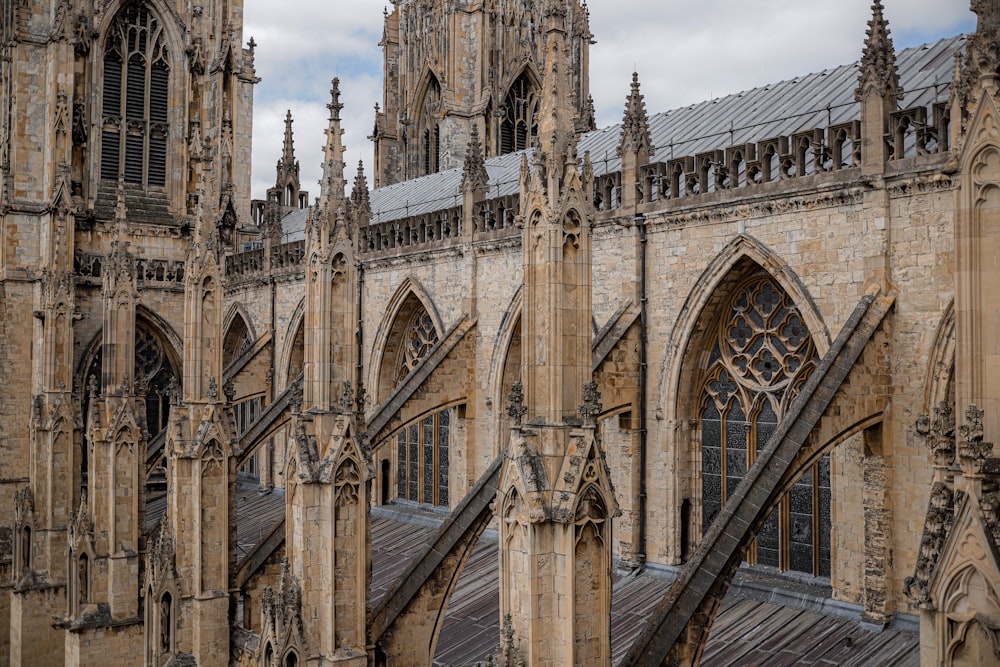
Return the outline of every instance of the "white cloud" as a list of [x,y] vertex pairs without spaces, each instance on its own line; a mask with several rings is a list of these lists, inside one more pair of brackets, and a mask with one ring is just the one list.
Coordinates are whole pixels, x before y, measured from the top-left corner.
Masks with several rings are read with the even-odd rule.
[[[598,42],[591,49],[591,88],[601,126],[619,121],[633,69],[638,69],[650,112],[664,110],[847,63],[860,57],[872,0],[703,0],[698,3],[664,0],[590,0],[591,28]],[[245,0],[245,36],[253,35],[258,43],[256,62],[261,81],[256,90],[254,131],[253,194],[259,198],[274,181],[274,164],[280,155],[285,111],[290,108],[295,118],[295,146],[304,188],[317,195],[331,77],[340,76],[349,183],[358,160],[363,158],[371,184],[373,150],[367,138],[374,126],[373,105],[381,100],[382,55],[378,43],[382,34],[384,0],[298,0],[294,3],[269,0]],[[968,0],[883,0],[897,49],[975,28]]]

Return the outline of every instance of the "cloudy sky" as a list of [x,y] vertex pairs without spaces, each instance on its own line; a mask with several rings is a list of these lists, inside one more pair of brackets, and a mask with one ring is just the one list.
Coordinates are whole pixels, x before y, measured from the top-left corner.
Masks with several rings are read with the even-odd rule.
[[[872,0],[648,0],[590,0],[591,28],[598,42],[591,48],[591,85],[599,127],[619,123],[633,70],[638,70],[650,112],[662,111],[855,61],[860,57]],[[245,39],[257,39],[256,66],[261,82],[255,89],[253,176],[253,197],[262,198],[275,179],[275,163],[280,155],[285,111],[293,110],[296,156],[300,162],[303,187],[317,196],[331,78],[339,76],[341,83],[349,188],[359,159],[363,159],[371,183],[373,108],[381,99],[382,59],[379,43],[387,0],[245,0]],[[974,29],[975,17],[969,10],[969,0],[882,0],[897,50]]]

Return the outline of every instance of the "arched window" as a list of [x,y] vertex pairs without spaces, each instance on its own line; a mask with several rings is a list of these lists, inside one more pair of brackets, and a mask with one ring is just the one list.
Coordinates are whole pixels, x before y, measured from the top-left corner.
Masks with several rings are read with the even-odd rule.
[[[701,383],[702,527],[706,531],[775,431],[781,417],[817,364],[817,352],[808,330],[788,295],[770,276],[758,274],[740,283],[711,332],[709,365]],[[794,486],[762,528],[748,554],[748,562],[804,572],[819,576],[830,575],[830,484],[829,457],[824,457]]]
[[104,48],[102,118],[101,179],[117,181],[120,177],[132,184],[161,187],[165,186],[168,125],[169,57],[161,25],[143,0],[134,0],[123,8],[116,17],[107,35]]
[[22,528],[21,535],[21,568],[22,574],[31,570],[32,566],[32,547],[31,543],[32,535],[32,529],[27,525]]
[[421,110],[420,120],[421,154],[421,162],[420,166],[424,175],[435,173],[440,170],[440,117],[442,106],[442,92],[437,79],[431,76]]
[[173,644],[173,618],[172,597],[169,592],[164,592],[160,600],[159,611],[159,654],[162,655],[171,653]]
[[298,667],[298,657],[296,652],[292,649],[286,656],[284,664],[284,667]]
[[430,415],[403,428],[396,434],[397,454],[397,497],[417,503],[440,506],[449,506],[449,449],[454,412],[450,409]]
[[224,339],[223,346],[223,366],[227,366],[253,345],[253,340],[244,318],[239,314],[235,314]]
[[265,649],[263,659],[263,667],[273,667],[274,655],[274,650],[272,644],[268,642]]
[[89,559],[86,553],[81,553],[78,559],[78,571],[77,594],[78,604],[81,609],[89,603],[89,586],[90,576]]
[[504,102],[503,113],[500,129],[500,155],[525,149],[532,145],[538,133],[537,119],[538,109],[538,98],[534,87],[526,74],[522,74],[511,87]]

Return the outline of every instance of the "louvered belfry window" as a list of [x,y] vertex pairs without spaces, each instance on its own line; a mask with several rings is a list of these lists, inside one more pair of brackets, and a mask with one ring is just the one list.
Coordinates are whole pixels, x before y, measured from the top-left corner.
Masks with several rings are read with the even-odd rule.
[[103,72],[101,177],[105,180],[124,178],[125,182],[145,186],[164,187],[166,179],[166,152],[168,129],[169,54],[165,44],[162,27],[143,0],[135,0],[120,11],[108,33],[105,44]]
[[538,105],[538,98],[526,74],[522,74],[511,87],[505,100],[503,110],[503,115],[501,123],[500,154],[504,154],[529,148],[537,137],[538,129],[537,123]]

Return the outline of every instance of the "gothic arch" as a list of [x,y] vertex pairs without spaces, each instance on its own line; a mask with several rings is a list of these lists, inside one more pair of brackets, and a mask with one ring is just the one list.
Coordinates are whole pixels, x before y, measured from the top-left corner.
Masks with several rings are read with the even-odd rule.
[[394,375],[395,369],[390,367],[396,353],[409,317],[422,308],[428,315],[439,340],[444,334],[443,323],[431,299],[420,283],[415,278],[407,277],[400,285],[386,307],[383,317],[378,326],[368,366],[371,370],[368,383],[369,388],[374,388],[374,400],[378,402],[386,398],[396,384],[394,376],[386,382],[385,378]]
[[[274,378],[275,386],[278,391],[283,390],[294,380],[296,375],[291,373],[296,353],[296,340],[301,335],[304,343],[304,297],[296,307],[290,319],[282,344],[282,351],[275,369],[276,378]],[[304,353],[304,348],[300,352]]]
[[223,329],[225,333],[223,337],[223,368],[227,366],[256,341],[257,337],[252,327],[252,323],[242,305],[238,303],[232,305],[224,321]]
[[[666,355],[661,372],[659,403],[668,422],[676,425],[670,454],[675,472],[668,506],[680,508],[684,499],[691,503],[691,514],[678,520],[673,535],[679,550],[691,547],[679,542],[684,529],[692,536],[700,535],[748,470],[758,451],[765,445],[791,400],[830,344],[827,329],[805,287],[791,269],[772,252],[752,237],[741,235],[735,238],[702,273],[682,308],[668,340],[680,342]],[[827,571],[830,563],[820,555],[827,546],[825,523],[816,531],[815,515],[829,500],[830,487],[828,465],[825,460],[809,469],[787,491],[803,498],[797,504],[804,512],[792,512],[793,503],[782,495],[747,556],[749,560],[787,569],[806,569],[805,562],[811,560],[810,573]],[[760,370],[755,362],[746,374],[730,367],[742,353],[732,352],[719,341],[730,317],[743,322],[747,338],[766,346],[754,354],[764,354],[787,328],[774,317],[797,328],[786,352],[774,352],[766,379],[750,377]],[[746,319],[739,320],[737,302],[744,298],[747,305],[770,294],[774,305],[757,327],[749,316],[756,310],[748,306]],[[716,396],[708,389],[717,385],[726,389]],[[786,369],[785,356],[792,360]]]
[[956,335],[956,316],[954,298],[948,304],[938,324],[929,350],[926,377],[924,385],[921,414],[930,415],[941,402],[954,403],[955,396],[954,392]]
[[427,175],[441,171],[441,132],[440,121],[443,117],[444,101],[444,91],[441,85],[441,78],[429,65],[418,87],[415,99],[416,103],[412,108],[417,110],[417,118],[412,119],[416,122],[415,130],[418,136],[414,137],[418,159],[417,175]]
[[538,129],[538,114],[540,110],[540,93],[542,89],[540,79],[529,63],[525,64],[503,87],[503,99],[499,101],[500,120],[497,125],[498,133],[496,154],[501,155],[529,148],[534,142]]
[[501,321],[494,339],[493,354],[490,365],[487,385],[491,390],[490,399],[494,405],[492,411],[499,436],[496,448],[491,453],[494,457],[506,446],[508,418],[506,410],[511,385],[520,378],[520,371],[514,368],[515,362],[519,370],[521,362],[521,316],[523,300],[523,285],[518,287]]
[[[151,310],[141,305],[136,305],[136,332],[143,330],[148,332],[161,349],[171,373],[176,378],[178,390],[182,382],[183,364],[182,356],[183,342],[167,321]],[[96,333],[84,349],[75,371],[75,384],[84,390],[80,397],[86,410],[86,391],[92,374],[99,380],[100,376],[99,367],[94,368],[98,364],[103,340],[103,329]],[[84,414],[84,422],[86,425],[86,418]],[[140,361],[137,356],[136,364]]]
[[684,303],[666,340],[675,342],[668,346],[659,374],[658,395],[654,404],[662,407],[665,420],[685,419],[691,415],[680,412],[682,377],[685,371],[683,361],[692,349],[706,336],[705,327],[719,301],[723,300],[724,284],[736,280],[756,269],[765,271],[778,283],[796,305],[816,345],[819,356],[823,356],[829,347],[831,339],[828,328],[805,285],[793,270],[772,250],[750,235],[740,234],[731,241],[713,260],[695,282],[695,286]]
[[[163,96],[165,107],[161,114],[153,115],[152,110],[147,110],[141,121],[148,126],[144,131],[141,187],[161,187],[174,204],[178,205],[183,193],[180,182],[172,174],[177,172],[175,167],[184,160],[186,123],[184,106],[170,101],[167,93]],[[160,0],[114,0],[104,12],[91,57],[95,64],[94,75],[97,90],[106,90],[105,79],[108,72],[105,56],[109,40],[120,17],[133,5],[143,5],[159,28],[166,57],[166,73],[163,79],[157,78],[157,90],[162,84],[165,94],[183,84],[188,68],[184,39],[176,14]],[[92,173],[101,175],[100,180],[114,180],[103,176],[106,138],[105,99],[99,99],[91,108],[91,126],[96,129],[91,138],[90,164]],[[126,109],[119,109],[119,124],[117,133],[119,160],[126,152]],[[165,130],[162,136],[149,130],[163,126]],[[167,148],[176,145],[182,146],[180,154]],[[153,174],[149,164],[163,165]],[[120,172],[129,182],[128,170]],[[148,77],[144,89],[151,90]],[[163,157],[150,158],[154,154]]]

